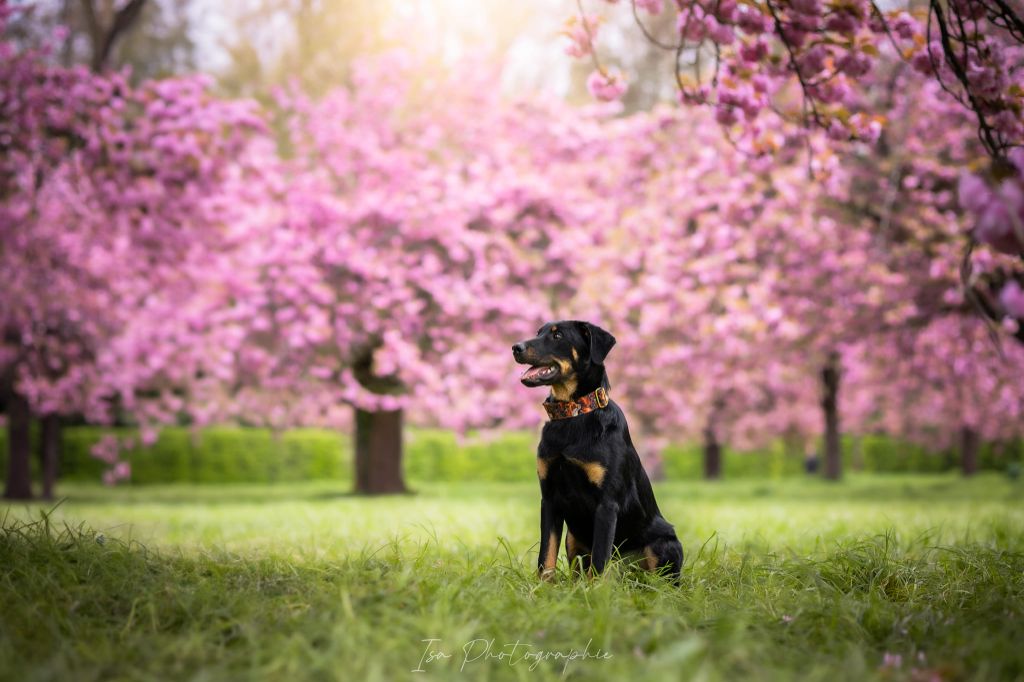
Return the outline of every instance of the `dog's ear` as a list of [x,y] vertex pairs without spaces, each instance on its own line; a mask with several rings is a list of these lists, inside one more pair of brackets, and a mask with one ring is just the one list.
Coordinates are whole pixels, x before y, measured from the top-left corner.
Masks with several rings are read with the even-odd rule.
[[617,341],[612,334],[598,326],[587,322],[581,322],[580,325],[583,336],[589,341],[590,349],[590,361],[596,364],[603,364],[604,360]]

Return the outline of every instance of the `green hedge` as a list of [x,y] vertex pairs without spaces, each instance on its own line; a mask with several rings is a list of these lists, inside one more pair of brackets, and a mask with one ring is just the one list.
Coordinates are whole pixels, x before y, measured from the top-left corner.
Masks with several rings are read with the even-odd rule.
[[[124,454],[132,466],[132,483],[143,484],[175,482],[204,483],[244,482],[265,483],[326,479],[350,482],[352,477],[352,451],[349,436],[329,430],[301,429],[276,434],[263,428],[217,427],[194,433],[186,428],[163,429],[157,442],[148,448],[136,448]],[[410,481],[535,481],[533,458],[538,434],[530,432],[508,432],[496,437],[472,437],[460,441],[452,432],[432,429],[412,429],[406,434],[405,471]],[[874,434],[860,438],[843,438],[844,469],[877,472],[942,472],[960,466],[956,452],[932,453],[919,446]],[[753,453],[723,448],[723,476],[727,478],[774,478],[803,474],[803,455],[786,453],[781,443]],[[65,427],[61,470],[62,480],[98,481],[106,465],[90,455],[91,447],[105,434],[134,435],[132,429],[105,429],[97,427]],[[673,445],[664,450],[664,475],[669,480],[700,479],[704,472],[700,445]],[[1010,462],[1020,466],[1022,448],[1019,442],[1009,446],[983,445],[978,457],[981,469],[1005,469]],[[0,429],[0,468],[6,465],[6,434]]]
[[[770,447],[759,451],[741,451],[722,446],[722,478],[775,478],[792,475],[798,475],[804,471],[802,456],[794,456],[785,453],[781,443],[777,443]],[[698,443],[688,445],[672,445],[666,448],[663,455],[665,478],[670,480],[681,479],[699,479],[703,477],[703,449]]]
[[[922,473],[936,473],[959,469],[959,453],[954,450],[933,452],[922,446],[883,435],[869,435],[860,437],[845,436],[841,442],[844,470],[883,473],[917,472]],[[803,454],[787,454],[780,441],[770,447],[757,451],[744,452],[723,447],[722,474],[724,478],[773,478],[804,473]],[[667,479],[697,479],[703,477],[703,454],[700,445],[670,446],[664,451],[664,471]],[[1004,470],[1014,462],[1019,468],[1024,448],[1020,442],[1004,444],[983,443],[979,451],[979,469]],[[819,472],[824,463],[819,458]]]
[[469,481],[476,480],[499,481],[536,481],[535,457],[538,436],[529,432],[506,432],[497,437],[471,437],[460,443],[453,432],[429,429],[413,429],[406,435],[405,472],[409,480],[438,481]]
[[[122,454],[132,465],[132,483],[145,484],[175,482],[208,483],[241,482],[264,483],[300,481],[316,479],[351,480],[351,449],[348,437],[332,430],[299,429],[277,434],[265,429],[230,427],[214,427],[195,433],[186,428],[173,427],[161,430],[158,440],[152,446],[132,448]],[[115,433],[124,437],[135,436],[133,429],[110,429],[84,426],[64,428],[60,473],[62,480],[97,481],[107,465],[91,455],[91,449],[104,435]],[[6,434],[0,433],[0,461],[6,461]],[[39,469],[34,457],[33,469]]]
[[[349,482],[352,478],[352,450],[349,436],[337,432],[311,429],[298,429],[276,434],[266,429],[230,427],[207,428],[196,434],[187,428],[175,427],[161,430],[158,440],[151,447],[130,449],[122,455],[132,464],[132,483],[144,484],[175,482],[208,483],[240,482],[267,483],[324,479]],[[406,434],[405,471],[410,480],[468,481],[473,480],[506,481],[535,480],[534,455],[537,436],[522,432],[506,433],[497,438],[475,437],[460,442],[452,432],[429,429],[413,429]],[[115,433],[126,438],[137,434],[131,429],[110,429],[83,426],[65,428],[60,470],[62,480],[98,481],[107,465],[91,455],[91,449],[104,435]],[[0,431],[0,465],[6,466],[6,434]]]

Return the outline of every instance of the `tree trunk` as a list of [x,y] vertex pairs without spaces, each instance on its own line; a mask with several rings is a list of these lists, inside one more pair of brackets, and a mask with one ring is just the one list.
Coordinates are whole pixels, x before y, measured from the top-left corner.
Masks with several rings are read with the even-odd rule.
[[399,410],[391,411],[369,412],[357,408],[355,412],[355,491],[361,494],[385,494],[406,492],[402,470],[402,432],[403,412]]
[[56,414],[48,414],[41,419],[40,453],[43,487],[43,498],[48,500],[53,499],[55,486],[58,475],[58,469],[61,450],[61,443],[62,435],[60,417]]
[[99,73],[106,69],[115,44],[120,36],[130,29],[137,21],[147,0],[129,0],[125,5],[115,12],[106,25],[97,12],[97,8],[94,4],[94,0],[81,0],[84,18],[89,33],[92,49],[92,56],[90,64],[92,71]]
[[710,480],[718,480],[721,476],[721,468],[722,464],[721,447],[713,428],[707,427],[704,432],[705,441],[704,444],[704,471],[705,479]]
[[8,499],[27,500],[32,498],[31,479],[31,466],[30,427],[31,415],[27,398],[11,390],[7,396],[8,459],[6,483],[4,497]]
[[970,476],[978,472],[978,458],[980,441],[978,432],[969,426],[963,426],[961,430],[961,465],[963,476]]
[[840,480],[842,471],[838,407],[838,395],[840,380],[839,361],[838,354],[832,353],[822,371],[823,395],[822,403],[825,425],[824,462],[824,477],[829,480]]

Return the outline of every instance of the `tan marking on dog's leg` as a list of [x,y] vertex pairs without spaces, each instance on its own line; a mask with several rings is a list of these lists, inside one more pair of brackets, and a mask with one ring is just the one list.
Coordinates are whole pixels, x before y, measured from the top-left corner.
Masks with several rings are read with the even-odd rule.
[[589,462],[573,458],[568,458],[583,470],[592,484],[598,487],[600,487],[607,472],[606,468],[598,462]]
[[567,531],[565,545],[566,543],[566,551],[568,560],[571,566],[573,561],[578,554],[578,546],[575,538],[572,533]]
[[578,541],[572,533],[567,531],[566,542],[566,550],[569,566],[577,570],[582,570],[584,566],[583,560],[577,561],[578,558],[589,553],[590,549]]
[[545,480],[547,476],[548,472],[548,461],[538,455],[536,462],[538,476],[541,481]]
[[552,531],[549,536],[542,569],[541,568],[540,577],[545,580],[550,580],[553,578],[557,561],[558,545],[559,539],[558,534]]
[[645,559],[645,566],[648,571],[652,571],[656,570],[658,562],[658,558],[651,548],[650,546],[645,546],[643,551]]

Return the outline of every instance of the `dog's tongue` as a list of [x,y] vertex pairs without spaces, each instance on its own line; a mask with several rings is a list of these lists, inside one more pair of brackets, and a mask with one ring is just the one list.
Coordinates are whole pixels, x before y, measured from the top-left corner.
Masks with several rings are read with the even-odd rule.
[[521,380],[528,379],[535,379],[540,376],[542,372],[547,368],[543,366],[530,366],[521,376]]

